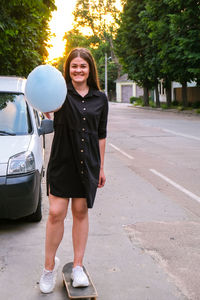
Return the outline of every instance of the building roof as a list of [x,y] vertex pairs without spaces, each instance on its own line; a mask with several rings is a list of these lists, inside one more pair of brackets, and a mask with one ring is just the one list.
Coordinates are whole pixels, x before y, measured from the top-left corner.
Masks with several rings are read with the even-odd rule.
[[128,74],[126,74],[128,73],[124,74],[115,81],[117,82],[133,82],[133,81],[128,79]]

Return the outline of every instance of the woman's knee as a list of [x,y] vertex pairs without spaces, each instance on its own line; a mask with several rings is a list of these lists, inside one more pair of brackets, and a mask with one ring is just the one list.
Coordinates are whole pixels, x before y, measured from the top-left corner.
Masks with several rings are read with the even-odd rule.
[[51,223],[55,223],[62,222],[65,218],[66,215],[62,213],[64,212],[56,209],[50,209],[49,212],[49,219]]
[[84,199],[73,199],[72,206],[72,211],[73,217],[77,218],[77,219],[81,220],[86,218],[88,214],[88,210],[86,200]]
[[49,219],[51,223],[55,223],[64,221],[65,218],[67,213],[68,204],[68,200],[62,199],[60,201],[60,198],[56,200],[51,198],[50,199],[49,215]]

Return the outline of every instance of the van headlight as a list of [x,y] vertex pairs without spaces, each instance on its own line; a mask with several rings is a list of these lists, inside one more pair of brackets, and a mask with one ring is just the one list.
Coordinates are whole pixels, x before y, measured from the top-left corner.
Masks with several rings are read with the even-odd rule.
[[31,172],[35,170],[35,161],[33,153],[29,151],[25,152],[23,152],[13,156],[9,159],[7,175],[21,174]]

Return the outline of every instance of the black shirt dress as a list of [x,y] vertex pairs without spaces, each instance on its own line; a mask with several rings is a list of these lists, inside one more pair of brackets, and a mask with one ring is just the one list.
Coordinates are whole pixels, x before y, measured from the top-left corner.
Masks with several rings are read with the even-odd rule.
[[54,135],[49,162],[47,170],[47,194],[49,194],[49,188],[51,194],[63,198],[86,198],[88,208],[92,208],[94,203],[97,188],[99,180],[100,164],[100,160],[99,139],[106,139],[106,133],[108,109],[108,101],[105,94],[98,90],[90,88],[88,94],[82,97],[74,88],[71,82],[67,84],[68,91],[66,99],[60,110],[54,113]]

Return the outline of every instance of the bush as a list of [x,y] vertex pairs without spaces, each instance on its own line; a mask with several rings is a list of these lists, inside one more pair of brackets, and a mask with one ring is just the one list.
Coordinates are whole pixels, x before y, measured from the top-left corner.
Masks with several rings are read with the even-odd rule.
[[198,101],[196,102],[191,104],[192,108],[196,108],[199,109],[200,107],[200,101]]
[[172,103],[173,106],[178,106],[179,104],[180,103],[176,100],[172,101]]
[[168,105],[166,105],[168,104],[164,102],[162,103],[161,104],[161,108],[164,109],[169,109]]
[[182,111],[186,109],[184,107],[180,105],[180,106],[177,107],[177,110]]
[[149,102],[149,106],[153,108],[156,108],[156,104],[150,97]]
[[130,103],[133,103],[131,104],[135,103],[134,104],[137,103],[137,105],[142,104],[142,99],[137,97],[132,96],[130,99]]

